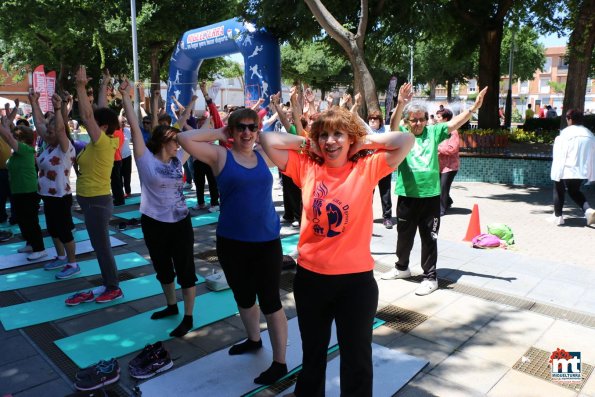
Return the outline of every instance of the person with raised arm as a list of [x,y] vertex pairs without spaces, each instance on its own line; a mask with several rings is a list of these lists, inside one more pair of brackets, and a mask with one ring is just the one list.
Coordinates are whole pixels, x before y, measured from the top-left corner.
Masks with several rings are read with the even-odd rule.
[[177,275],[177,282],[181,286],[184,304],[184,315],[182,321],[169,335],[181,338],[193,328],[193,313],[197,278],[195,272],[193,252],[194,234],[188,209],[183,192],[183,164],[190,156],[179,147],[177,140],[179,129],[161,124],[154,129],[146,145],[135,114],[129,92],[131,87],[126,79],[118,86],[123,102],[123,107],[130,124],[134,156],[141,183],[141,202],[140,207],[142,232],[158,279],[161,284],[166,299],[167,307],[152,314],[151,319],[159,319],[179,314],[174,283]]
[[[123,297],[123,293],[119,286],[117,268],[111,246],[109,234],[109,221],[111,217],[114,205],[110,191],[110,178],[114,161],[114,155],[120,144],[119,140],[113,137],[114,132],[120,127],[117,114],[107,107],[99,106],[93,111],[91,102],[84,100],[87,96],[86,86],[90,80],[87,76],[85,66],[80,66],[77,71],[75,84],[78,98],[80,116],[88,132],[90,141],[77,157],[79,173],[76,186],[77,200],[83,213],[86,228],[100,267],[102,278],[102,286],[95,290],[77,293],[69,297],[65,301],[66,305],[72,306],[87,302],[106,303]],[[108,104],[100,92],[99,99],[101,105]]]
[[378,303],[378,287],[373,274],[374,262],[370,250],[373,220],[372,207],[373,191],[379,180],[393,171],[405,157],[414,142],[411,133],[395,132],[369,135],[358,117],[345,108],[334,107],[321,113],[312,126],[309,138],[287,134],[266,133],[259,138],[264,150],[271,160],[302,189],[303,213],[298,249],[297,270],[294,282],[294,293],[303,351],[302,369],[295,388],[295,395],[300,397],[323,396],[325,388],[325,373],[332,322],[336,324],[341,363],[340,368],[341,396],[371,396],[373,375],[372,354],[372,327]]
[[[282,262],[282,248],[280,238],[280,222],[273,203],[271,194],[273,181],[267,160],[260,147],[254,148],[259,135],[259,117],[253,109],[239,109],[230,114],[227,128],[184,131],[179,136],[180,145],[195,158],[210,166],[216,178],[221,197],[220,215],[216,233],[217,254],[229,285],[233,292],[248,339],[233,346],[229,350],[230,355],[246,354],[262,348],[260,333],[260,310],[265,314],[273,351],[273,364],[253,380],[258,384],[271,384],[287,374],[285,358],[287,339],[287,321],[281,302],[279,291]],[[229,149],[219,145],[212,145],[213,141],[227,142],[229,138],[233,139]]]
[[437,275],[437,266],[438,254],[437,241],[440,224],[440,174],[438,154],[438,144],[449,138],[450,134],[472,118],[473,114],[481,107],[487,88],[480,91],[473,106],[445,123],[428,125],[428,111],[424,104],[417,102],[411,102],[413,95],[411,84],[405,84],[399,89],[398,105],[391,118],[391,129],[399,126],[401,115],[405,116],[405,125],[399,128],[403,131],[410,131],[415,137],[415,145],[399,167],[395,192],[398,196],[396,213],[397,217],[396,267],[381,276],[383,280],[402,279],[412,277],[409,269],[410,255],[418,229],[421,241],[421,266],[423,270],[423,281],[415,291],[415,295],[424,296],[430,294],[438,288]]
[[37,131],[47,145],[37,158],[38,174],[38,191],[44,203],[44,210],[48,232],[52,238],[57,255],[54,259],[43,266],[45,270],[62,269],[54,276],[58,279],[66,279],[81,272],[75,258],[76,245],[72,231],[74,227],[71,210],[73,200],[69,177],[76,155],[74,147],[68,135],[63,117],[66,112],[67,100],[63,100],[58,94],[53,94],[51,99],[54,109],[54,115],[47,119],[43,118],[39,102],[39,93],[30,92],[29,98]]
[[[7,112],[8,116],[3,116],[0,128],[0,136],[13,151],[7,163],[8,174],[12,199],[12,205],[11,209],[16,214],[16,218],[22,237],[25,241],[25,246],[18,249],[18,253],[28,253],[27,259],[33,261],[47,256],[45,249],[38,217],[40,198],[37,189],[37,173],[35,167],[35,151],[34,147],[35,135],[32,129],[23,125],[18,126],[12,131],[14,118],[16,114],[16,109],[12,112]],[[18,99],[15,103],[15,109],[18,107]]]

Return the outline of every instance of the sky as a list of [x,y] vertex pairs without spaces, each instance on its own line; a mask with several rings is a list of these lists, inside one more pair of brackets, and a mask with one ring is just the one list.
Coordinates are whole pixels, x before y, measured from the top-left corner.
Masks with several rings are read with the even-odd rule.
[[554,33],[546,36],[542,36],[537,40],[541,43],[546,47],[566,46],[568,41],[569,37],[565,36],[558,38],[557,34]]

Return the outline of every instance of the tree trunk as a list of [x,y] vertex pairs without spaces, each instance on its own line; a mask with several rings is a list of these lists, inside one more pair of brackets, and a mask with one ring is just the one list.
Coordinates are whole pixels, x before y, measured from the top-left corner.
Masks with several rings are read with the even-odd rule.
[[446,90],[447,88],[447,101],[449,104],[452,100],[452,91],[453,85],[451,81],[447,81]]
[[362,93],[366,109],[360,109],[363,118],[366,119],[367,114],[371,112],[380,112],[380,108],[376,89],[374,81],[365,61],[363,52],[358,48],[356,43],[352,41],[352,50],[349,59],[354,72],[354,93]]
[[373,111],[380,111],[379,103],[374,81],[365,61],[364,42],[368,19],[368,0],[360,0],[360,16],[356,35],[344,28],[325,7],[320,0],[304,0],[318,22],[321,26],[344,50],[353,68],[354,78],[354,93],[363,93],[368,112]]
[[488,87],[482,106],[479,111],[478,120],[478,128],[483,129],[497,129],[501,126],[498,113],[499,103],[500,63],[500,55],[501,43],[503,35],[503,27],[500,25],[496,27],[480,31],[479,75],[477,88],[478,92],[486,86]]
[[435,79],[431,79],[429,83],[429,98],[427,98],[431,101],[434,101],[436,98],[436,81]]
[[561,124],[561,128],[566,127],[566,118],[564,117],[568,109],[575,109],[584,110],[587,79],[588,80],[593,52],[595,44],[595,11],[595,0],[584,0],[581,4],[577,13],[578,17],[575,21],[574,27],[570,37],[568,49],[569,53],[568,72],[562,111]]

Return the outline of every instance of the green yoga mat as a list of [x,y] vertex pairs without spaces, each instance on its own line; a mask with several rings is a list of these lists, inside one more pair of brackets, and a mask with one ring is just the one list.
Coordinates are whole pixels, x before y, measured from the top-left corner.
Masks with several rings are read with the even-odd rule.
[[[0,227],[0,229],[5,230],[11,231],[14,234],[20,234],[20,229],[18,225],[10,225],[6,224],[9,226],[5,227]],[[44,215],[42,214],[40,215],[39,216],[39,224],[42,231],[46,229],[47,229],[47,223]],[[73,222],[75,225],[84,223],[84,221],[78,218],[73,216],[72,218]]]
[[[183,312],[178,315],[158,320],[150,320],[151,312],[146,312],[141,314],[101,327],[55,341],[54,342],[78,367],[84,368],[103,359],[114,357],[121,357],[125,355],[142,349],[146,344],[155,343],[155,341],[172,339],[168,334],[179,324],[183,317]],[[198,296],[195,301],[194,314],[194,329],[205,326],[233,315],[237,314],[237,307],[230,289],[218,292],[212,292]]]
[[[0,308],[0,320],[6,330],[16,329],[51,321],[57,320],[98,310],[103,308],[153,296],[163,292],[161,285],[153,274],[121,282],[120,287],[124,293],[124,297],[114,301],[103,304],[96,304],[95,302],[83,303],[76,306],[66,306],[64,302],[74,292],[48,298]],[[200,277],[198,283],[205,282],[204,278]]]
[[[192,227],[199,227],[210,224],[218,222],[219,212],[213,213],[207,213],[193,217],[191,219]],[[137,239],[143,239],[143,233],[141,228],[131,229],[122,231],[122,233],[130,237]]]
[[[57,282],[61,282],[77,278],[92,276],[100,274],[100,268],[96,259],[79,262],[81,271],[79,274],[64,280],[59,280],[54,277],[58,270],[52,271],[46,271],[43,269],[38,269],[13,273],[4,275],[0,275],[0,291],[5,291],[47,284]],[[136,253],[126,253],[128,254],[117,255],[114,257],[119,270],[123,270],[145,265],[149,263],[146,259]]]
[[[23,240],[18,242],[2,245],[0,245],[0,256],[16,254],[18,249],[24,246]],[[90,239],[87,230],[78,230],[73,233],[74,241],[77,242]],[[48,236],[43,239],[44,245],[46,249],[54,246],[52,238]],[[108,234],[112,235],[116,233],[110,230]]]

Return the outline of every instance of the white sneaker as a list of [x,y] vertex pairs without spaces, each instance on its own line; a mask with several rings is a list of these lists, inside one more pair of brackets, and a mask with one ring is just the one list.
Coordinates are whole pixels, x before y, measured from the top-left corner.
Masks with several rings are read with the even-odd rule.
[[415,294],[419,296],[423,296],[428,295],[438,289],[438,284],[437,280],[433,280],[428,279],[424,280],[423,280],[419,287],[416,289]]
[[547,220],[551,223],[557,226],[565,225],[563,224],[565,223],[563,217],[564,216],[558,216],[560,217],[555,216],[555,214],[551,214],[553,215],[547,218]]
[[590,225],[595,224],[595,210],[591,208],[590,208],[585,211],[585,215],[587,223],[587,225]]
[[299,228],[300,226],[300,225],[299,221],[296,221],[292,222],[291,226],[295,228]]
[[32,252],[32,246],[28,245],[25,245],[25,246],[18,249],[17,252],[20,253],[28,253]]
[[42,258],[47,256],[47,254],[45,250],[41,250],[43,251],[34,252],[27,256],[27,260],[32,261],[34,261]]
[[212,213],[217,212],[220,210],[219,206],[217,205],[215,206],[213,206],[209,207],[208,211]]
[[394,268],[390,271],[382,274],[381,277],[382,280],[405,279],[411,277],[411,271],[408,269],[404,271],[400,271],[395,268]]

